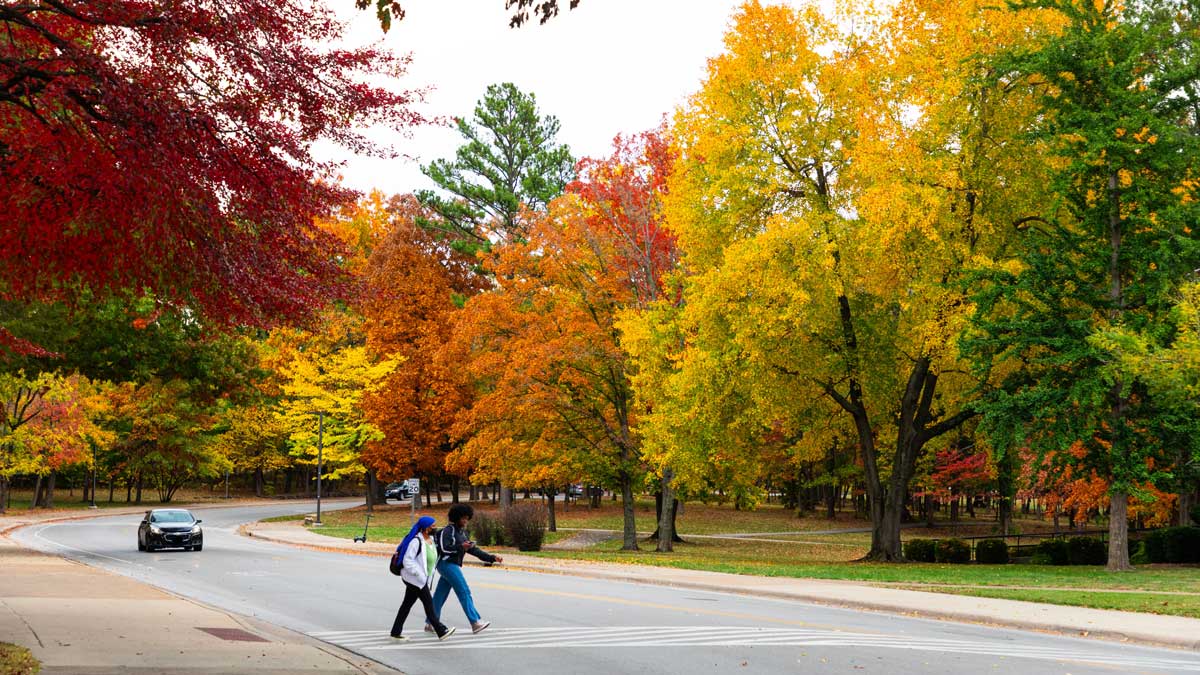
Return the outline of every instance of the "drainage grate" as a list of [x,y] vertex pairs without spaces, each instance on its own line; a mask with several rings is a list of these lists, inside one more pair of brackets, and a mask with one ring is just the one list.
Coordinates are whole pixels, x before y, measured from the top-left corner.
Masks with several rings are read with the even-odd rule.
[[259,642],[267,642],[269,641],[254,634],[244,630],[236,628],[219,628],[197,627],[198,630],[208,633],[223,640],[232,641]]

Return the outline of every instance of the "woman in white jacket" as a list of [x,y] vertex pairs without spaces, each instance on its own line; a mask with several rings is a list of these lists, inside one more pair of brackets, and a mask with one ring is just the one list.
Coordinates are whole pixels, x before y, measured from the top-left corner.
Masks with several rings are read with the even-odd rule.
[[402,563],[402,572],[401,577],[405,584],[405,597],[398,611],[390,633],[392,638],[400,640],[408,640],[402,634],[403,625],[413,605],[419,599],[422,603],[426,616],[426,622],[434,627],[440,641],[452,635],[456,628],[448,628],[440,622],[434,608],[430,590],[432,575],[437,559],[437,551],[431,536],[435,519],[426,515],[417,521],[396,550],[401,553]]

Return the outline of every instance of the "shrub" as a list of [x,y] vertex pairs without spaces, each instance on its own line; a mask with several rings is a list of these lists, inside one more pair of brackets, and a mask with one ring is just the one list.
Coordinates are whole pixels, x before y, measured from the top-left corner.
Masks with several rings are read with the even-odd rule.
[[1106,563],[1108,555],[1105,543],[1098,538],[1081,536],[1071,538],[1067,541],[1068,555],[1068,565],[1102,565]]
[[1149,533],[1143,542],[1143,550],[1149,563],[1189,563],[1200,562],[1200,527],[1171,527],[1156,530]]
[[1148,563],[1161,563],[1166,561],[1166,529],[1157,529],[1148,533],[1143,540],[1142,550]]
[[486,513],[476,513],[470,525],[470,534],[474,541],[481,546],[504,545],[503,526],[497,519]]
[[935,556],[936,562],[943,563],[949,563],[962,564],[971,562],[971,550],[969,545],[964,541],[957,539],[947,539],[937,541],[935,552]]
[[1130,562],[1134,565],[1142,565],[1150,563],[1151,561],[1146,551],[1146,545],[1144,541],[1142,542],[1138,542],[1135,548],[1130,552]]
[[1174,527],[1166,529],[1165,548],[1165,562],[1172,563],[1189,563],[1200,562],[1200,528],[1194,527]]
[[1039,544],[1033,556],[1032,561],[1035,564],[1048,565],[1068,565],[1070,560],[1069,548],[1066,540],[1062,539],[1048,539]]
[[935,562],[935,541],[927,539],[913,539],[904,544],[903,551],[905,558],[914,562]]
[[539,503],[523,502],[508,507],[502,514],[505,533],[508,541],[520,551],[540,551],[546,528],[546,513],[544,507]]
[[979,542],[976,547],[975,555],[977,563],[990,564],[1007,564],[1010,560],[1008,545],[1003,539],[986,539]]

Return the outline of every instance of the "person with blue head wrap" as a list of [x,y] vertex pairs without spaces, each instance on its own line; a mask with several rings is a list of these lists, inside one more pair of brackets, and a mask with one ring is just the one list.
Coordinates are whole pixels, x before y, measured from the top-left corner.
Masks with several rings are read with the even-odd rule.
[[416,522],[397,548],[402,560],[402,570],[401,577],[405,584],[405,596],[396,616],[390,633],[392,638],[400,640],[408,640],[402,634],[403,626],[413,605],[420,599],[424,609],[427,624],[433,626],[440,641],[454,633],[454,628],[448,628],[441,623],[434,609],[432,596],[430,590],[434,569],[438,556],[432,537],[432,533],[435,519],[424,515]]

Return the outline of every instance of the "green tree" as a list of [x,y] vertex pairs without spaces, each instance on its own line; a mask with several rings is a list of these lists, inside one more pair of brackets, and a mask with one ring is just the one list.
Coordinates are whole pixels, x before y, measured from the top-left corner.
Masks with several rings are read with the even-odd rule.
[[1139,335],[1151,343],[1166,344],[1173,338],[1168,318],[1179,286],[1200,264],[1200,243],[1195,232],[1200,170],[1200,137],[1195,132],[1200,70],[1195,47],[1200,8],[1188,0],[1137,0],[1126,3],[1043,0],[1012,4],[1013,11],[1050,10],[1066,18],[1065,29],[1033,48],[1004,54],[994,63],[1003,87],[1026,88],[1040,96],[1041,110],[1031,134],[1029,157],[1041,157],[1051,170],[1052,199],[1019,220],[1023,228],[1014,265],[984,274],[976,298],[979,308],[972,331],[964,342],[981,371],[1005,369],[1002,386],[983,401],[984,425],[998,449],[1010,451],[1026,445],[1047,456],[1081,441],[1087,452],[1084,461],[1110,484],[1109,570],[1130,569],[1127,545],[1127,500],[1150,482],[1164,479],[1162,448],[1177,417],[1153,391],[1144,372],[1122,367],[1121,342],[1110,339],[1113,331]]
[[421,170],[450,196],[443,196],[429,190],[417,192],[418,199],[437,216],[422,223],[464,239],[469,247],[486,247],[494,240],[509,241],[522,237],[525,227],[520,222],[521,208],[543,209],[574,176],[574,161],[568,147],[555,143],[560,123],[554,116],[539,116],[535,95],[523,93],[512,83],[492,84],[475,107],[473,120],[457,119],[457,129],[465,141],[458,149],[454,160],[437,159]]

